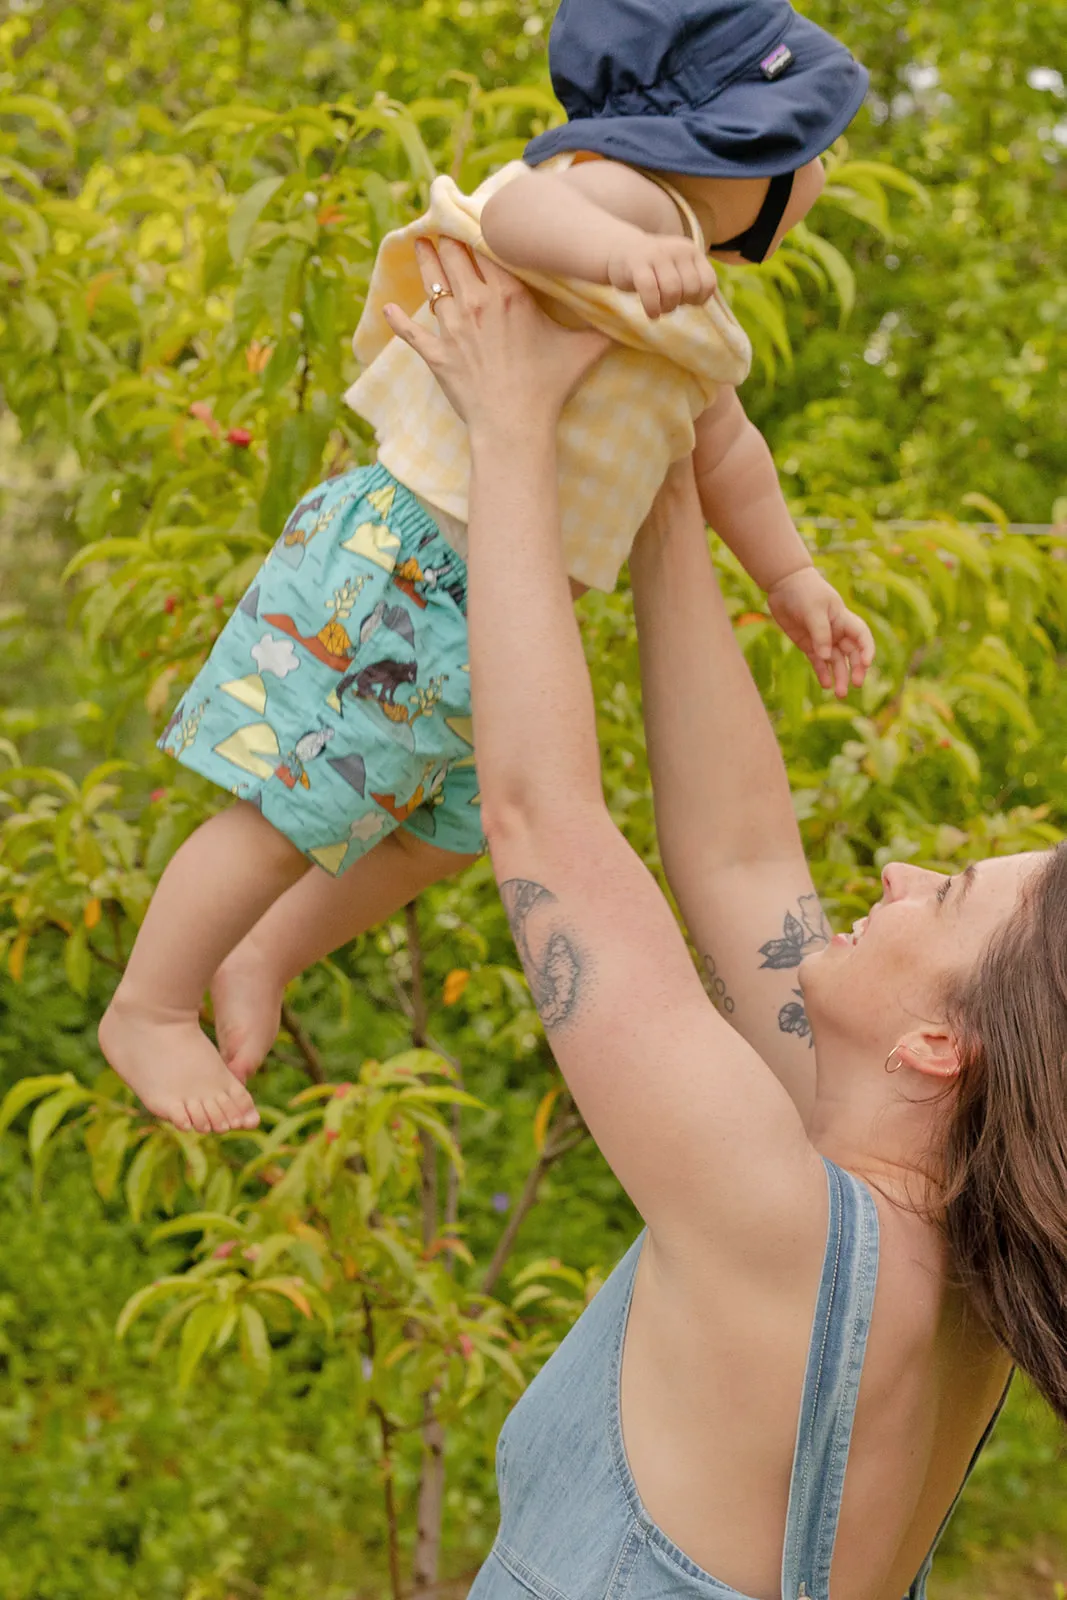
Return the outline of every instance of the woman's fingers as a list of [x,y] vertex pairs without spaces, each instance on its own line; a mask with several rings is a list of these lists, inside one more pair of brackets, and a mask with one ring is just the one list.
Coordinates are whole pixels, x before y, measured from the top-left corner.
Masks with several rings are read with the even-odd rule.
[[458,306],[465,310],[484,299],[485,282],[478,265],[466,246],[452,239],[444,237],[438,243],[437,253],[444,275],[439,281],[450,290]]
[[429,239],[418,239],[415,246],[416,259],[427,299],[431,298],[437,286],[452,289],[437,249]]
[[384,307],[383,313],[388,324],[394,334],[412,347],[427,363],[431,368],[435,368],[435,358],[438,353],[439,339],[435,334],[420,327],[397,306],[392,303]]

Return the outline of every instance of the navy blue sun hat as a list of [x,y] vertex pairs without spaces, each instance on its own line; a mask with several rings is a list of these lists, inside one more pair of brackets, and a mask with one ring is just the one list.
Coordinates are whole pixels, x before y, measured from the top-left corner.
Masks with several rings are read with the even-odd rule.
[[868,73],[842,44],[781,0],[562,0],[549,37],[552,84],[570,120],[532,140],[524,159],[534,166],[563,151],[587,151],[639,167],[697,177],[771,177],[794,172],[828,149],[852,121],[867,93]]

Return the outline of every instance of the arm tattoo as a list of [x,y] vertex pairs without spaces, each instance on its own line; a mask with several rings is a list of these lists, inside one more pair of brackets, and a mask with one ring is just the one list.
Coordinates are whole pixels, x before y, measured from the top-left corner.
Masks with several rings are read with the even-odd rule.
[[[816,894],[801,896],[798,905],[799,917],[788,910],[785,917],[782,936],[763,945],[759,952],[763,957],[760,970],[792,970],[798,968],[806,956],[830,943],[831,930]],[[780,1031],[808,1041],[809,1048],[813,1046],[812,1030],[803,1005],[802,990],[793,989],[795,999],[781,1008],[778,1019]]]
[[719,974],[717,963],[710,954],[705,954],[703,958],[704,974],[704,987],[716,1008],[722,1013],[728,1016],[733,1015],[736,1009],[735,1002],[728,992],[726,983]]
[[514,940],[539,1014],[546,1030],[559,1027],[572,1020],[578,1005],[584,968],[583,959],[566,932],[558,927],[553,929],[536,954],[530,937],[529,920],[536,912],[558,904],[556,897],[543,886],[528,880],[514,879],[501,884],[500,892]]

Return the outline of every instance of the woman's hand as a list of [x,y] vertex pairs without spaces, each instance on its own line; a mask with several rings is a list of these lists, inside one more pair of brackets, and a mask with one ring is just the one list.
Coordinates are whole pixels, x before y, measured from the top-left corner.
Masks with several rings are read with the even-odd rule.
[[429,299],[438,284],[450,292],[436,299],[437,335],[418,325],[395,306],[384,308],[390,328],[422,357],[472,434],[525,431],[535,424],[554,426],[567,400],[611,343],[607,337],[592,330],[570,331],[559,326],[539,308],[529,291],[511,275],[485,258],[474,259],[464,245],[442,238],[439,251],[426,241],[417,246],[420,273]]

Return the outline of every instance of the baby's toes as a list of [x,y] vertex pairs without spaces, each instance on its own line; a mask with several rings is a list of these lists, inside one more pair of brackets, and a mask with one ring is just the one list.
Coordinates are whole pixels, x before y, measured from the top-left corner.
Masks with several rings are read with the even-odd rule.
[[223,1094],[205,1096],[202,1103],[204,1111],[209,1121],[211,1131],[218,1133],[229,1131],[231,1124],[228,1107],[227,1097]]
[[158,1114],[164,1116],[177,1130],[185,1132],[194,1131],[194,1124],[183,1101],[171,1106],[164,1111]]
[[199,1099],[189,1098],[184,1104],[192,1125],[196,1132],[206,1134],[213,1131],[213,1125],[205,1102]]
[[250,1095],[241,1084],[236,1083],[223,1099],[229,1119],[228,1126],[234,1130],[242,1129],[249,1130],[258,1126],[260,1120],[258,1111]]

